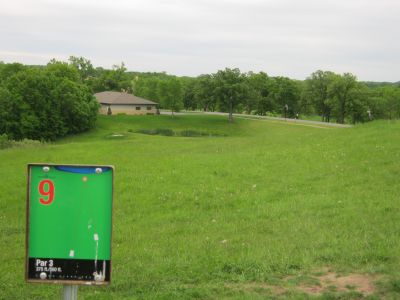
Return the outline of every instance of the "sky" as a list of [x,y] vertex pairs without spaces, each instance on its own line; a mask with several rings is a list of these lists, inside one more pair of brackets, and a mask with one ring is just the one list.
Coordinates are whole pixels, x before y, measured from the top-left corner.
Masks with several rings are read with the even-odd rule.
[[202,74],[213,73],[220,69],[237,67],[242,71],[265,72],[271,76],[285,76],[295,79],[304,79],[316,70],[327,70],[339,73],[350,72],[363,81],[400,81],[400,0],[141,0],[0,0],[0,62],[20,62],[26,64],[46,64],[50,59],[67,60],[70,55],[81,56],[90,59],[93,65],[108,68],[124,62],[129,71],[154,72],[165,72],[176,75],[196,76]]

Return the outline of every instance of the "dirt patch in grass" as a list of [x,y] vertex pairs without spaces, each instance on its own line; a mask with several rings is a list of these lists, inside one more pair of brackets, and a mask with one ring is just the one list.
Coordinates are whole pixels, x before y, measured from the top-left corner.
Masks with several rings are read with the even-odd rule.
[[318,271],[318,275],[310,276],[303,275],[295,276],[289,276],[281,279],[276,285],[263,282],[248,282],[228,283],[224,284],[224,287],[229,290],[237,292],[252,293],[263,295],[273,295],[277,297],[283,296],[287,293],[291,293],[295,292],[307,294],[311,296],[321,296],[325,294],[345,294],[349,293],[358,295],[362,298],[376,293],[375,282],[381,278],[375,275],[354,273],[345,275],[341,275],[332,271],[328,271],[323,273]]
[[314,277],[321,283],[318,285],[314,285],[300,284],[297,288],[308,294],[319,295],[329,291],[343,292],[347,292],[354,291],[366,296],[373,294],[376,290],[374,283],[377,279],[377,277],[372,275],[366,274],[358,274],[354,273],[343,276],[341,276],[334,272],[328,272],[327,274]]

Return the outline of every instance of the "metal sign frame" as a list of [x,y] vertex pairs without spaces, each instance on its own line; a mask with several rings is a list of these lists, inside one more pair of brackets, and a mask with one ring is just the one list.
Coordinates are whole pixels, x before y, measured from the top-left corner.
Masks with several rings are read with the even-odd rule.
[[[110,165],[89,165],[67,164],[39,163],[29,163],[27,166],[27,173],[26,218],[25,254],[25,281],[31,283],[44,283],[78,285],[107,285],[111,283],[112,263],[112,241],[114,194],[114,166]],[[30,264],[29,250],[30,250],[31,209],[31,205],[32,171],[31,173],[33,167],[52,168],[74,168],[91,169],[100,170],[107,169],[111,171],[111,205],[110,218],[109,247],[109,260],[107,263],[107,277],[104,273],[100,279],[98,274],[93,274],[93,278],[80,278],[68,279],[68,277],[60,279],[46,278],[34,278],[29,275],[29,269],[32,264]],[[53,264],[53,261],[58,259],[56,258],[45,258]],[[102,260],[103,264],[103,271],[105,268],[105,260]],[[96,233],[93,238],[96,242]],[[47,186],[49,192],[50,188],[51,187]],[[42,204],[47,204],[46,202],[42,202]],[[60,259],[68,260],[69,259],[61,258]],[[97,240],[99,239],[97,235]]]

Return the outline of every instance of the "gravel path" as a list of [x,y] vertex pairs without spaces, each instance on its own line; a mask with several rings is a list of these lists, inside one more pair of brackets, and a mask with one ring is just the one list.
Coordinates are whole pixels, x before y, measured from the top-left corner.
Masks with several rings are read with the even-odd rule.
[[[345,124],[331,123],[315,121],[306,120],[298,119],[294,119],[277,117],[261,116],[256,115],[238,114],[233,114],[234,117],[246,119],[263,120],[270,120],[281,121],[300,124],[315,125],[321,125],[316,127],[335,127],[348,128],[353,126],[351,125]],[[198,114],[217,115],[228,116],[228,113],[218,112],[206,112],[189,111],[185,112],[173,113],[176,115],[183,115]],[[161,114],[171,114],[171,111],[160,111]]]

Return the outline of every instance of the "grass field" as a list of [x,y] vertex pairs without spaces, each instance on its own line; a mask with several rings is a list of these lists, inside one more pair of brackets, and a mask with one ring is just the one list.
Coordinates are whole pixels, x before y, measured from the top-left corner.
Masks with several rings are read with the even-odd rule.
[[[112,284],[108,287],[79,287],[80,299],[361,299],[400,299],[400,122],[379,121],[350,128],[322,128],[272,121],[238,120],[229,125],[226,118],[217,116],[136,116],[100,117],[97,128],[89,133],[63,139],[53,144],[0,150],[0,299],[58,299],[61,286],[24,283],[26,164],[30,162],[89,164],[112,164],[116,167],[114,211]],[[171,129],[175,135],[189,130],[201,133],[200,137],[169,136],[141,134],[156,129]]]

